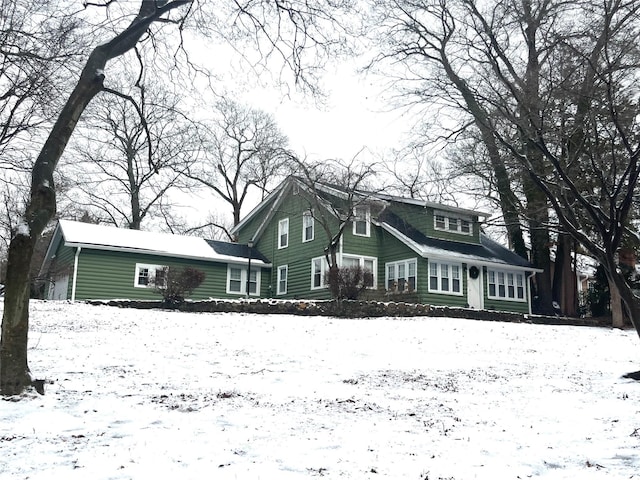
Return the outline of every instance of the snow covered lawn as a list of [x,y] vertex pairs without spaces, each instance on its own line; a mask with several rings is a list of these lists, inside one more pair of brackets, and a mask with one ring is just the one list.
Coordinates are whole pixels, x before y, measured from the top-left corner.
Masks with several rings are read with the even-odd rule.
[[640,479],[640,383],[621,378],[622,374],[640,369],[640,342],[634,332],[584,327],[527,325],[440,318],[349,320],[322,318],[143,311],[52,302],[33,302],[29,365],[36,376],[52,379],[44,398],[32,392],[16,401],[0,400],[0,479],[302,479],[306,478],[397,479]]

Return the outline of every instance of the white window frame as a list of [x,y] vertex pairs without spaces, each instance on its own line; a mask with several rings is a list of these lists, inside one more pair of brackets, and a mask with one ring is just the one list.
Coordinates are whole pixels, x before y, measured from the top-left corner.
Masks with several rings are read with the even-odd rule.
[[278,267],[277,274],[277,295],[284,295],[287,293],[288,281],[288,265],[283,265]]
[[[436,260],[429,260],[428,265],[428,291],[432,293],[462,296],[464,289],[462,270],[462,264],[460,263]],[[436,286],[432,286],[432,277],[437,278]],[[457,279],[459,290],[455,290],[454,287]],[[433,275],[435,266],[435,270],[436,275]]]
[[[371,218],[370,207],[367,205],[359,205],[353,208],[352,230],[353,236],[370,237],[371,223]],[[357,226],[363,222],[365,226],[365,233],[357,233]]]
[[[396,292],[409,291],[410,287],[410,278],[414,279],[414,283],[412,291],[417,291],[417,258],[394,261],[385,263],[385,287],[387,291]],[[394,282],[392,286],[394,288],[390,288],[390,282]],[[413,266],[413,275],[410,274],[411,270]],[[398,281],[402,278],[403,282]]]
[[[313,211],[308,210],[303,213],[302,218],[302,243],[309,242],[314,240],[315,230],[315,220],[313,216]],[[307,231],[310,231],[310,235],[311,236],[307,237]]]
[[[278,249],[283,249],[288,247],[289,235],[289,218],[285,218],[278,221]],[[284,238],[284,243],[283,241]]]
[[[156,288],[155,280],[158,270],[164,270],[168,268],[168,267],[164,265],[150,264],[136,263],[135,267],[134,286],[136,288]],[[148,277],[147,283],[143,284],[139,282],[141,271],[146,269],[148,273],[147,279]]]
[[[328,265],[325,257],[316,257],[311,259],[311,290],[316,290],[325,289],[329,286],[326,283],[326,273],[328,269]],[[316,276],[319,276],[320,281],[320,285],[316,285],[314,280]]]
[[[226,292],[227,294],[236,295],[246,295],[247,283],[247,267],[245,266],[234,264],[228,264],[227,269]],[[256,287],[255,292],[251,292],[249,296],[259,296],[260,292],[261,274],[261,268],[251,268],[251,273],[255,275],[255,283],[254,281]],[[231,290],[231,274],[232,270],[240,271],[240,279],[233,279],[240,282],[240,286],[239,290]]]
[[377,264],[378,260],[377,257],[362,256],[349,254],[343,254],[340,259],[339,266],[344,266],[345,260],[350,261],[356,260],[358,264],[363,271],[367,269],[365,265],[366,262],[371,262],[371,273],[373,274],[372,285],[366,288],[376,288],[377,284]]
[[470,217],[458,216],[450,212],[438,211],[434,211],[434,230],[454,233],[471,236],[473,235],[473,222]]
[[[498,300],[520,302],[527,302],[526,277],[525,273],[520,271],[489,268],[487,270],[487,298],[494,300]],[[493,294],[491,293],[492,289],[493,284]],[[521,297],[519,294],[521,291]]]

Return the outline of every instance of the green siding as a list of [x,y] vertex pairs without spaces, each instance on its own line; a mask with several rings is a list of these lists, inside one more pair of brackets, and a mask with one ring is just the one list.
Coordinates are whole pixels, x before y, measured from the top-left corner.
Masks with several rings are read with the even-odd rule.
[[[79,257],[76,292],[76,299],[109,299],[122,298],[144,300],[155,300],[161,297],[151,288],[142,288],[134,286],[137,263],[178,267],[190,266],[202,270],[206,276],[204,282],[189,297],[194,300],[212,298],[238,298],[244,295],[226,294],[227,270],[227,264],[142,254],[129,252],[116,252],[83,248]],[[268,276],[263,271],[262,282]],[[263,289],[260,294],[265,294]]]
[[[311,259],[324,255],[324,249],[328,242],[327,236],[319,221],[314,221],[314,239],[303,243],[303,213],[309,209],[310,205],[302,193],[298,195],[290,195],[282,202],[271,221],[261,236],[257,245],[260,251],[270,259],[272,266],[269,285],[270,285],[269,296],[273,298],[289,298],[322,299],[329,298],[327,289],[311,290]],[[278,228],[279,220],[289,218],[289,239],[287,248],[278,248]],[[277,277],[278,267],[288,265],[288,286],[286,295],[277,295]],[[339,225],[336,220],[335,229]]]
[[[529,313],[529,308],[528,301],[523,301],[505,300],[490,298],[488,296],[489,289],[488,286],[488,281],[487,268],[484,266],[483,271],[484,307],[486,310],[505,311],[520,313]],[[525,299],[529,299],[529,290],[530,286],[526,279],[528,274],[524,273],[525,280],[524,284],[525,288]]]
[[[390,210],[425,235],[429,237],[465,243],[480,243],[480,226],[477,215],[471,218],[473,231],[473,235],[468,235],[435,229],[434,222],[434,209],[419,206],[393,202],[390,206]],[[452,212],[451,216],[457,216],[457,214]],[[447,212],[444,206],[442,211]]]
[[[286,299],[330,299],[329,289],[311,290],[311,258],[324,257],[324,249],[328,244],[328,239],[319,221],[315,220],[314,241],[302,242],[303,213],[312,206],[302,190],[297,194],[287,193],[263,231],[255,247],[272,262],[271,274],[263,276],[263,290],[265,296]],[[394,295],[386,296],[386,263],[417,258],[417,268],[416,293],[410,296],[425,304],[468,307],[467,284],[467,265],[463,263],[461,273],[462,295],[452,295],[428,292],[429,278],[428,258],[424,258],[397,238],[375,225],[375,212],[372,213],[371,233],[369,237],[354,235],[351,222],[345,229],[342,240],[342,254],[377,258],[377,279],[376,292],[371,297],[394,299]],[[480,227],[477,216],[472,218],[473,236],[434,229],[434,209],[392,201],[388,207],[397,215],[427,236],[442,239],[468,243],[480,243]],[[496,301],[487,299],[486,274],[484,280],[485,308],[519,312],[528,312],[527,302]],[[289,247],[278,249],[278,222],[285,218],[289,218]],[[249,239],[261,223],[264,217],[260,214],[239,231],[239,238],[242,243]],[[288,266],[287,293],[282,295],[277,294],[277,280],[278,266]],[[331,216],[333,224],[332,233],[338,230],[338,220]],[[456,262],[456,256],[452,254],[451,263]],[[265,208],[262,212],[265,216],[269,210]],[[397,294],[397,299],[402,300],[402,294]],[[446,206],[441,209],[446,212]]]

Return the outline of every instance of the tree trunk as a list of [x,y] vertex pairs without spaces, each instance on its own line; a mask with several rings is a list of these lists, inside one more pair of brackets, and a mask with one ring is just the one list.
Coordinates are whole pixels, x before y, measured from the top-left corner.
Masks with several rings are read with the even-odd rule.
[[568,234],[560,232],[556,246],[556,253],[554,265],[554,272],[552,289],[553,295],[553,300],[559,304],[563,314],[569,316],[577,316],[577,281],[573,267],[572,258],[572,250],[573,240]]
[[535,278],[536,296],[535,307],[536,313],[545,314],[553,314],[552,297],[551,265],[549,249],[550,240],[548,229],[548,214],[546,198],[542,192],[525,176],[524,180],[527,203],[526,208],[531,240],[532,263],[538,268],[543,269],[543,272],[536,274]]
[[33,167],[31,183],[31,194],[22,223],[11,240],[8,253],[7,281],[2,322],[2,337],[0,341],[0,395],[17,395],[32,383],[27,360],[27,348],[29,321],[29,298],[30,290],[29,271],[35,244],[56,211],[56,203],[53,173],[80,118],[89,102],[103,89],[104,71],[107,61],[121,55],[134,48],[141,36],[147,32],[149,25],[174,8],[186,4],[189,0],[176,0],[159,7],[154,0],[142,0],[139,13],[125,30],[106,43],[98,46],[91,53],[75,87],[59,115]]
[[[611,305],[612,315],[613,317],[614,305],[614,295],[619,295],[621,301],[617,302],[617,303],[622,305],[622,315],[619,316],[617,321],[620,322],[620,317],[624,318],[626,316],[630,321],[639,336],[640,336],[640,299],[635,295],[622,274],[616,272],[608,275],[610,284],[614,284],[615,288],[610,288],[611,294]],[[621,328],[625,325],[623,319],[622,324],[617,328]],[[618,294],[613,294],[615,290]]]
[[624,320],[624,310],[621,296],[617,286],[613,280],[609,280],[610,304],[610,308],[612,319],[612,327],[621,329],[624,328],[625,323]]
[[28,308],[30,284],[29,280],[30,262],[35,244],[32,236],[18,233],[11,242],[12,247],[9,251],[0,352],[0,394],[5,395],[16,395],[21,393],[32,381],[27,359],[28,334],[29,322]]

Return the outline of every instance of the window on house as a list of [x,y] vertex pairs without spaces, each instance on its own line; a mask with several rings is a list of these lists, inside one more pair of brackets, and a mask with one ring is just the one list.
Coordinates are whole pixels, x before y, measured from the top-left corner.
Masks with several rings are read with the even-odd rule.
[[434,228],[438,230],[461,233],[467,235],[472,235],[473,231],[472,226],[471,219],[462,217],[448,216],[441,212],[434,212]]
[[[229,265],[227,273],[227,293],[234,294],[246,294],[247,284],[247,271],[246,267]],[[259,291],[260,277],[260,270],[252,268],[249,277],[249,293],[252,295],[257,295]]]
[[416,291],[417,259],[410,259],[400,261],[387,263],[386,268],[387,276],[386,280],[387,290],[394,292]]
[[343,255],[340,263],[341,267],[359,267],[363,269],[365,280],[365,286],[372,287],[377,284],[376,281],[377,259],[372,257],[368,257],[348,255]]
[[165,286],[166,272],[168,267],[160,265],[142,264],[136,264],[135,271],[134,287],[143,288],[153,288],[156,286]]
[[429,261],[429,292],[462,295],[461,268],[461,264],[454,264]]
[[278,267],[277,280],[277,294],[282,295],[287,293],[287,285],[288,269],[287,265]]
[[359,236],[370,236],[370,210],[368,206],[358,206],[354,208],[353,229],[353,234]]
[[487,280],[488,288],[488,298],[520,301],[525,301],[525,282],[523,273],[494,270],[488,270]]
[[290,219],[286,218],[279,221],[278,226],[278,248],[280,249],[288,247],[289,229],[289,220]]
[[326,259],[323,257],[319,257],[312,259],[311,268],[311,289],[318,289],[326,287],[325,280],[325,273],[327,269]]
[[308,211],[303,214],[302,220],[303,226],[302,225],[303,233],[302,231],[303,236],[302,241],[305,242],[312,241],[314,238],[314,219],[313,215],[311,211]]

